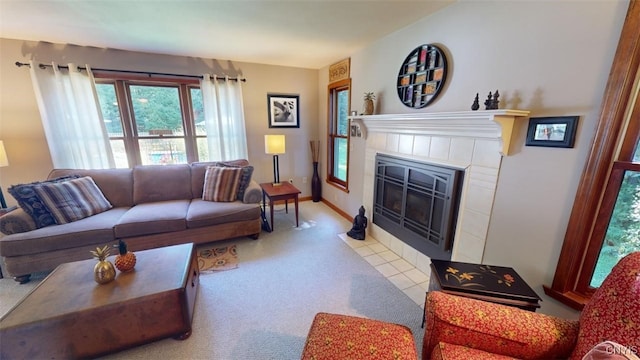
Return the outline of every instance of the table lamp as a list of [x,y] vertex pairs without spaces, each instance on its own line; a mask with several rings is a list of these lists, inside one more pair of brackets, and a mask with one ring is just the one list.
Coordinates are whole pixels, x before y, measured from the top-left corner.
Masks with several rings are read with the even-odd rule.
[[281,185],[279,178],[279,163],[278,154],[285,154],[285,135],[265,135],[265,154],[273,154],[274,179],[273,186],[277,186]]
[[[0,140],[0,167],[4,167],[9,165],[8,159],[6,153],[2,140]],[[3,208],[7,208],[7,207],[1,186],[0,187],[0,208],[5,209]]]

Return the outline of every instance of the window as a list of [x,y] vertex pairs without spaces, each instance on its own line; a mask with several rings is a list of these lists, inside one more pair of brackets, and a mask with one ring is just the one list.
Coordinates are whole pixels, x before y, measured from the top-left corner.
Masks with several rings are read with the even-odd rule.
[[552,286],[545,286],[545,293],[574,308],[581,309],[620,257],[627,253],[640,250],[640,143],[640,102],[637,98],[640,91],[640,39],[637,35],[637,25],[640,20],[640,4],[631,2],[623,28],[607,86],[600,119],[590,154],[579,185]]
[[328,153],[328,182],[348,192],[349,129],[349,121],[348,117],[350,106],[350,78],[332,83],[328,88],[328,122],[329,126],[328,133],[329,140]]
[[125,168],[137,165],[164,164],[175,164],[209,160],[204,121],[202,95],[198,82],[192,80],[170,81],[148,81],[109,79],[97,79],[96,88],[106,129],[109,137],[117,168]]

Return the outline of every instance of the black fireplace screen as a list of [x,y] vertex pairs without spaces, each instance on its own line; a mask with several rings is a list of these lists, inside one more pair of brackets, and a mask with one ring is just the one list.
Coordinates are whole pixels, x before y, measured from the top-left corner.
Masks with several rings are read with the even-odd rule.
[[374,200],[373,222],[417,250],[431,258],[450,260],[464,171],[457,169],[378,154],[376,158],[375,191]]

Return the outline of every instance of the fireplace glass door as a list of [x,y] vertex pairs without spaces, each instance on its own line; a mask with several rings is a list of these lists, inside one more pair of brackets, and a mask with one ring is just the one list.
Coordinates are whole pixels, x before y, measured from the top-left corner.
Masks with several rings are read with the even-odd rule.
[[429,164],[378,154],[376,158],[376,167],[373,222],[422,253],[432,258],[450,260],[461,188],[463,171],[456,169]]

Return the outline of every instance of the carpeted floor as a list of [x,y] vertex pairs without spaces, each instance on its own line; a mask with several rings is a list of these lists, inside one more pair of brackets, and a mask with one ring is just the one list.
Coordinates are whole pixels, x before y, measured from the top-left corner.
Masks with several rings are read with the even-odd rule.
[[[325,205],[308,201],[300,203],[300,226],[295,228],[295,217],[292,211],[288,214],[276,207],[275,232],[262,234],[258,240],[243,238],[214,243],[216,247],[236,245],[240,266],[232,271],[209,272],[201,274],[199,291],[197,297],[191,337],[183,341],[165,339],[104,357],[104,359],[215,359],[229,360],[274,359],[280,360],[299,359],[313,318],[317,312],[340,313],[377,319],[405,325],[412,330],[420,354],[423,332],[421,328],[422,312],[421,308],[341,240],[337,236],[350,228],[350,222],[340,217]],[[19,292],[26,294],[34,284],[18,286],[11,284],[12,280],[2,279],[0,283],[1,314],[6,312],[11,305],[5,306],[6,302],[17,303]]]

